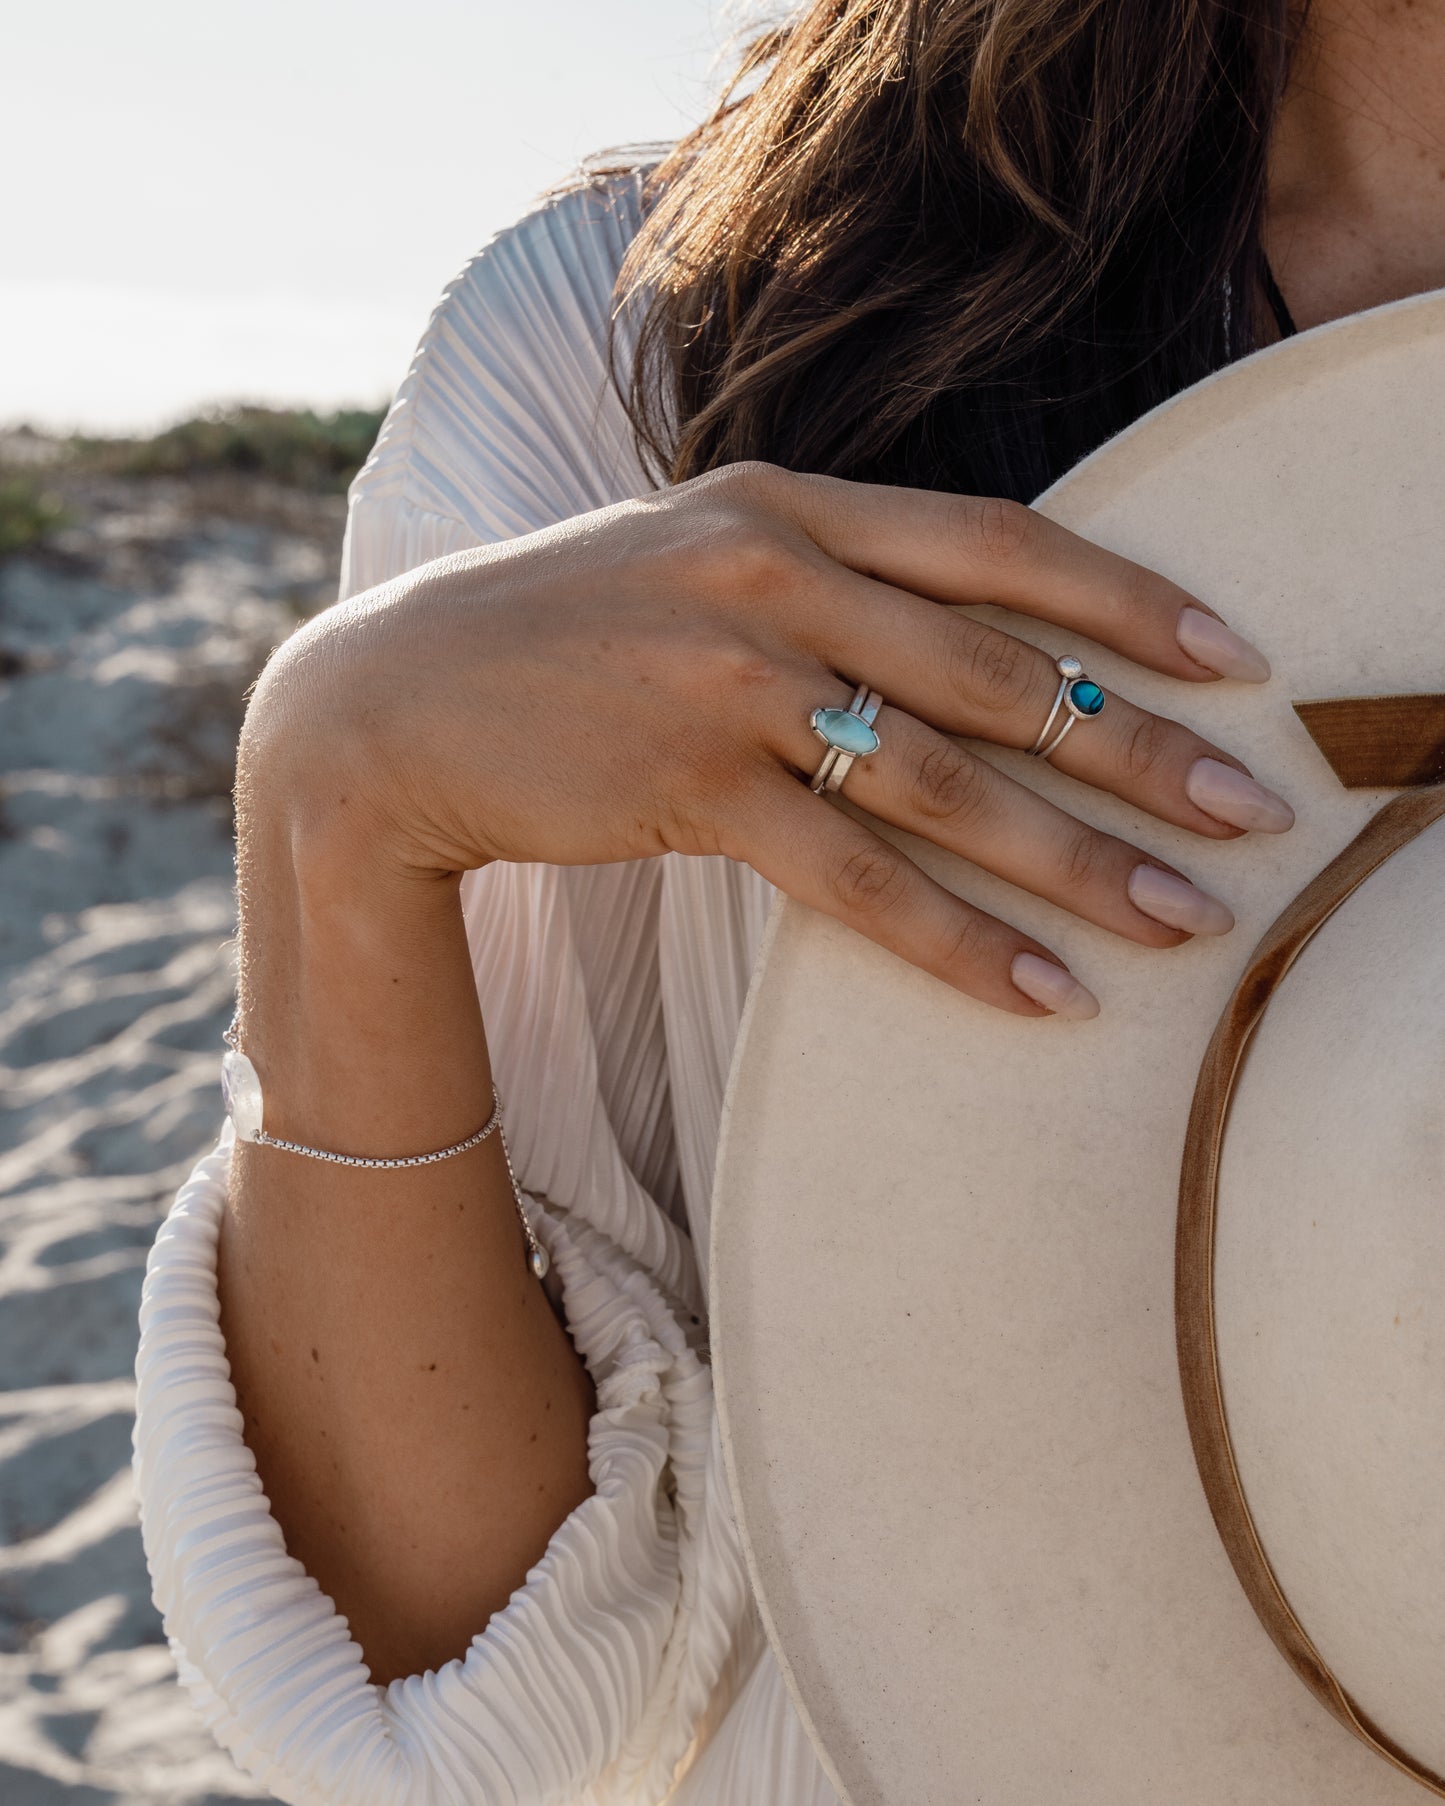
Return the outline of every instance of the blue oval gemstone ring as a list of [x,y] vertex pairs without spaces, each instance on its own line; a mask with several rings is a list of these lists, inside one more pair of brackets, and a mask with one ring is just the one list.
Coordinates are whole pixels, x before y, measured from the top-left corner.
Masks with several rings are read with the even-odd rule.
[[838,791],[854,760],[869,756],[879,750],[880,740],[872,724],[882,703],[881,694],[860,683],[848,708],[822,707],[813,710],[810,719],[811,728],[828,749],[810,783],[810,788],[817,793]]
[[[1098,716],[1105,708],[1106,698],[1103,688],[1085,676],[1081,662],[1070,654],[1055,660],[1060,680],[1051,709],[1039,734],[1029,751],[1030,755],[1047,759],[1056,750],[1077,720],[1086,720]],[[1062,712],[1063,722],[1053,731]]]

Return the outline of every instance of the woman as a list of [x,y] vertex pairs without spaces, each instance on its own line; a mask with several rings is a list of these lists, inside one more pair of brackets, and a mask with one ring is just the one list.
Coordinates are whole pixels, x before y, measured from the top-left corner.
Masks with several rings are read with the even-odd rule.
[[[256,688],[239,761],[241,995],[234,1040],[264,1084],[264,1142],[227,1142],[199,1166],[156,1245],[145,1309],[137,1456],[149,1557],[181,1669],[221,1740],[280,1798],[330,1806],[464,1800],[810,1804],[832,1799],[760,1635],[729,1512],[712,1410],[703,1315],[708,1189],[723,1086],[753,953],[775,887],[835,915],[976,1000],[1071,1034],[1099,1005],[1046,947],[944,891],[814,785],[825,749],[809,720],[876,685],[878,750],[854,758],[842,794],[1159,956],[1192,934],[1228,932],[1227,903],[1000,774],[985,745],[1036,746],[1087,785],[1214,840],[1288,829],[1289,805],[1208,738],[1114,697],[1049,750],[1061,650],[1087,635],[1179,680],[1180,711],[1207,727],[1210,682],[1265,680],[1266,659],[1201,599],[1036,517],[1019,504],[1144,408],[1280,332],[1445,282],[1445,4],[1317,0],[1302,27],[1279,0],[819,0],[749,68],[744,93],[653,175],[618,173],[560,196],[487,248],[446,293],[351,502],[341,604],[294,636]],[[939,605],[985,600],[1035,618],[1021,638]],[[497,1074],[520,1193],[488,1115]]]

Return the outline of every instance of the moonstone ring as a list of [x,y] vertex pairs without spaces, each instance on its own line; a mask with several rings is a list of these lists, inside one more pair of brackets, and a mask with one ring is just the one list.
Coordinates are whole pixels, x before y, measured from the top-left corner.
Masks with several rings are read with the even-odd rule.
[[[1076,721],[1092,719],[1102,712],[1106,699],[1103,689],[1085,675],[1081,662],[1070,654],[1055,660],[1060,681],[1052,706],[1036,740],[1029,750],[1030,755],[1048,759],[1062,742]],[[1064,717],[1061,725],[1053,731],[1062,711]]]
[[814,793],[837,792],[855,759],[869,756],[879,750],[880,740],[872,724],[882,704],[881,694],[860,683],[848,708],[822,707],[813,710],[810,719],[811,728],[828,749],[809,784]]

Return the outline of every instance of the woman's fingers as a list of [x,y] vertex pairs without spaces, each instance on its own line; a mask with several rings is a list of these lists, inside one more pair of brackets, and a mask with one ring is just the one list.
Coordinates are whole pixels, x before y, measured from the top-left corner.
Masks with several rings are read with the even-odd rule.
[[741,840],[734,854],[790,896],[837,919],[911,963],[985,1003],[1020,1015],[1056,1014],[1081,1019],[1097,1014],[1098,1002],[1041,943],[952,895],[897,849],[777,766],[769,765],[759,784],[749,787]]
[[853,483],[835,478],[774,473],[761,479],[774,505],[838,563],[936,601],[964,604],[994,603],[1087,636],[1167,675],[1201,681],[1223,676],[1258,682],[1269,677],[1268,660],[1201,601],[1163,576],[1067,530],[1034,510],[1010,501]]
[[[1194,933],[1223,934],[1234,925],[1229,908],[1123,840],[1090,827],[1003,773],[982,757],[899,710],[884,707],[874,721],[881,745],[876,753],[854,761],[844,783],[849,800],[876,817],[925,838],[1013,884],[1125,938],[1153,947],[1171,947]],[[799,768],[810,755],[799,740]]]
[[[834,668],[870,682],[894,705],[944,731],[1026,750],[1034,745],[1059,695],[1061,678],[1055,661],[1038,648],[974,617],[837,567],[827,610],[805,608],[804,634],[812,650]],[[1211,838],[1227,838],[1245,829],[1284,830],[1294,819],[1283,801],[1251,778],[1228,754],[1177,722],[1158,716],[1111,692],[1100,715],[1076,720],[1050,760],[1060,769],[1182,827]],[[1052,723],[1051,737],[1069,716],[1061,710]]]

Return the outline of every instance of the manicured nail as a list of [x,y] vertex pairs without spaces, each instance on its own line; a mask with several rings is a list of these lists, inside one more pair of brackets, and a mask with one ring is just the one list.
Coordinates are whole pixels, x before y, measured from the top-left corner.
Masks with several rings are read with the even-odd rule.
[[1067,969],[1030,952],[1022,952],[1015,956],[1011,966],[1011,977],[1015,987],[1031,1000],[1055,1014],[1069,1019],[1086,1020],[1098,1015],[1100,1006],[1097,1000]]
[[1240,828],[1278,834],[1291,828],[1296,817],[1288,802],[1253,779],[1220,761],[1205,757],[1198,759],[1190,768],[1185,781],[1185,793],[1198,807],[1218,820]]
[[1193,607],[1185,607],[1177,618],[1176,629],[1177,643],[1189,657],[1222,676],[1252,683],[1262,683],[1271,676],[1271,667],[1262,653],[1221,621]]
[[1131,872],[1127,885],[1128,895],[1137,909],[1162,924],[1191,934],[1222,935],[1234,928],[1234,917],[1226,905],[1182,878],[1149,864],[1140,864]]

